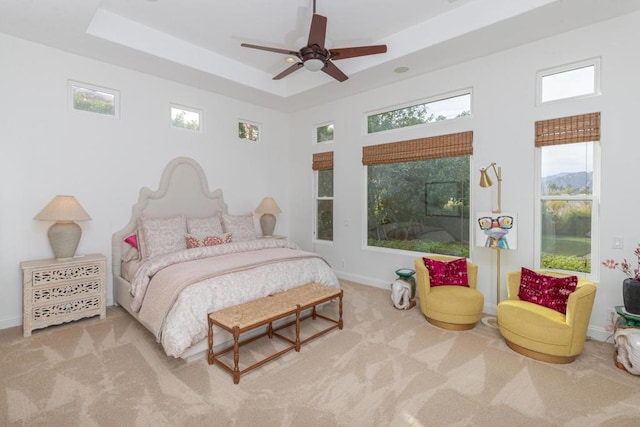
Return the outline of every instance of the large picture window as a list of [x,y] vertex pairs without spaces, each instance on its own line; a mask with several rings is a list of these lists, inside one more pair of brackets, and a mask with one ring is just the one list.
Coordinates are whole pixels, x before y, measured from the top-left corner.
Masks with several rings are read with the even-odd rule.
[[539,203],[538,215],[540,227],[539,242],[539,264],[541,268],[591,274],[592,270],[592,258],[597,248],[595,242],[597,219],[598,188],[595,164],[596,164],[599,135],[599,113],[536,122],[536,145],[539,151],[538,155],[540,168]]
[[472,152],[472,131],[458,134],[363,147],[363,163],[367,168],[367,246],[469,257],[469,202],[470,156]]

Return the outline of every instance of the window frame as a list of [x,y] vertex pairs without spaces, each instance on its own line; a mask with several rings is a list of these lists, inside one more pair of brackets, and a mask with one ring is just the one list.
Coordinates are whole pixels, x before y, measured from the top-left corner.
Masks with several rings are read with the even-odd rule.
[[[332,167],[333,177],[333,193],[331,197],[325,196],[319,196],[320,172],[328,169],[314,170],[314,206],[312,218],[313,224],[313,243],[317,243],[329,245],[333,244],[335,236],[330,240],[322,239],[318,238],[318,221],[319,201],[331,200],[333,206],[335,202],[335,171]],[[335,225],[333,212],[335,211],[332,208],[332,223],[335,231]]]
[[[68,92],[68,101],[69,111],[76,112],[83,114],[94,114],[102,117],[106,117],[114,119],[120,119],[120,92],[117,90],[83,82],[72,80],[67,80]],[[114,100],[113,104],[114,110],[114,114],[103,113],[75,108],[74,97],[74,87],[85,89],[97,92],[101,92],[113,96]]]
[[[330,144],[334,142],[335,140],[335,125],[334,121],[326,121],[328,122],[319,123],[314,125],[313,128],[313,138],[312,140],[314,144]],[[326,127],[327,126],[333,126],[334,130],[334,132],[332,135],[332,139],[330,140],[322,141],[318,141],[318,129],[322,127]]]
[[[433,125],[434,123],[449,122],[452,120],[463,119],[473,117],[473,87],[469,87],[435,95],[430,97],[385,107],[379,109],[367,111],[363,113],[362,126],[362,134],[366,136],[381,134],[402,130],[411,129]],[[374,132],[369,132],[368,121],[369,117],[399,110],[438,102],[465,95],[469,95],[469,114],[464,116],[456,117],[444,120],[430,122],[420,123],[413,125],[405,126]]]
[[[169,110],[170,128],[175,129],[197,133],[204,133],[204,125],[203,121],[204,115],[203,110],[174,103],[169,103]],[[175,109],[190,113],[194,113],[198,115],[198,129],[192,129],[184,127],[178,126],[173,125],[173,110]]]
[[[254,143],[258,143],[258,144],[262,142],[262,124],[258,122],[253,121],[244,119],[237,119],[237,125],[236,129],[237,133],[237,139],[242,142]],[[258,133],[256,140],[254,140],[247,138],[240,138],[240,132],[239,127],[242,123],[257,127]]]
[[[536,76],[536,106],[546,105],[555,103],[562,102],[593,97],[601,95],[601,57],[596,57],[559,66],[549,68],[537,71]],[[545,101],[542,100],[543,90],[543,78],[589,67],[594,66],[594,73],[593,92],[589,93],[572,96]]]
[[[600,243],[599,238],[600,185],[601,151],[601,145],[599,140],[594,141],[590,141],[593,145],[593,156],[592,185],[591,194],[567,195],[561,195],[555,196],[542,194],[542,150],[546,147],[535,147],[535,160],[536,174],[535,181],[536,189],[535,194],[534,225],[536,232],[534,238],[534,265],[536,269],[542,269],[555,272],[580,276],[597,282],[599,278],[599,273],[600,269],[598,268]],[[591,201],[591,246],[590,250],[591,262],[591,272],[589,273],[568,270],[552,269],[541,266],[542,256],[542,203],[549,200],[572,201]],[[587,142],[577,142],[578,144]]]

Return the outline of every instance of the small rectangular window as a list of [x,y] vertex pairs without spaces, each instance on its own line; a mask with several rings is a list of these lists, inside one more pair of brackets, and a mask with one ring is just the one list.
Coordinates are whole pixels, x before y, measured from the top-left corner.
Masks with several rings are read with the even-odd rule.
[[317,170],[317,210],[316,239],[328,241],[333,241],[333,169],[326,170]]
[[202,111],[197,109],[172,104],[170,108],[171,116],[171,127],[178,128],[199,132],[201,131],[202,115]]
[[392,110],[388,110],[367,115],[367,133],[369,134],[394,129],[424,124],[438,121],[449,120],[470,115],[471,113],[471,90],[466,90],[461,93],[445,95],[419,103],[399,108]]
[[261,126],[259,123],[252,122],[245,120],[238,120],[238,136],[240,140],[251,142],[260,142]]
[[316,143],[333,142],[334,138],[334,126],[333,122],[331,122],[315,126],[315,137]]
[[590,60],[538,72],[537,80],[538,104],[565,99],[599,95],[599,74],[600,62],[598,58]]
[[73,110],[100,114],[117,118],[119,117],[119,91],[105,88],[84,83],[68,81],[70,108]]

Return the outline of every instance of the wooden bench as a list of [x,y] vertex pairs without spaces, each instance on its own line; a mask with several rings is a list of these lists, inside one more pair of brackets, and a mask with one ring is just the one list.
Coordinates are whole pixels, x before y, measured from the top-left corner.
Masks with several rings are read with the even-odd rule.
[[[224,369],[233,375],[234,384],[238,384],[241,375],[266,363],[294,349],[299,353],[301,345],[326,333],[336,328],[343,329],[342,310],[342,303],[343,293],[342,289],[314,283],[305,285],[217,311],[208,315],[208,361],[210,365],[216,362]],[[264,336],[271,338],[275,336],[288,343],[287,347],[241,370],[239,368],[239,348]],[[303,340],[300,339],[300,321],[310,317],[314,319],[319,317],[332,323],[332,325]],[[233,334],[234,344],[214,354],[213,348],[213,324]],[[339,316],[337,320],[316,313],[316,306],[329,301],[339,297]],[[240,335],[244,333],[268,324],[267,331],[244,341],[240,343]],[[277,332],[277,331],[295,324],[295,336],[293,340]],[[227,365],[219,356],[233,350],[234,354],[234,367]],[[272,323],[290,316],[295,316],[295,320],[274,328]],[[311,308],[309,315],[301,316],[302,312]]]

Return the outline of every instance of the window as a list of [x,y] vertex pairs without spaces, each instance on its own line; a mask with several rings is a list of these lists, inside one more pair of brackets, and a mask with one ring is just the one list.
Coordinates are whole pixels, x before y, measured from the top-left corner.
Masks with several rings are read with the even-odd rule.
[[115,90],[103,88],[80,82],[68,81],[70,106],[72,110],[94,113],[100,114],[117,118],[119,117],[119,92]]
[[318,240],[333,241],[333,152],[326,152],[324,153],[318,153],[313,155],[313,170],[316,171],[316,195],[315,199],[316,203],[315,212],[315,238]]
[[261,125],[258,123],[252,122],[245,120],[239,120],[238,125],[238,136],[240,140],[251,142],[260,142],[260,133]]
[[559,100],[578,97],[591,96],[599,94],[600,59],[598,58],[548,70],[538,71],[537,80],[537,98],[538,104]]
[[537,220],[539,232],[537,245],[539,249],[538,263],[541,268],[592,274],[592,260],[597,258],[597,244],[598,186],[596,162],[600,136],[600,113],[589,114],[536,122],[536,145],[538,151],[539,175]]
[[170,108],[171,120],[171,126],[175,128],[187,129],[188,130],[200,132],[201,130],[202,113],[200,110],[171,104]]
[[377,112],[367,116],[367,133],[369,134],[394,129],[423,124],[437,121],[448,120],[460,117],[471,115],[471,91],[467,90],[462,93],[452,94],[442,97],[388,111]]
[[334,138],[334,126],[333,122],[329,122],[331,123],[327,123],[315,126],[315,139],[316,143],[329,142],[333,142]]
[[469,257],[469,202],[470,158],[472,151],[472,131],[455,134],[363,147],[363,163],[367,168],[367,246],[380,247],[428,253],[433,253]]

